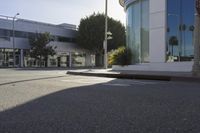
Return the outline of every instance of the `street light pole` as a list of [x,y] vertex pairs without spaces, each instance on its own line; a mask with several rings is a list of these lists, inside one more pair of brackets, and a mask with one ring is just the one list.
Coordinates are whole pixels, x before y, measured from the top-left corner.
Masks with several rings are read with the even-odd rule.
[[194,61],[193,68],[192,73],[193,71],[193,75],[199,75],[200,73],[200,41],[199,37],[200,33],[200,0],[196,0],[196,9],[197,13],[195,15],[195,22],[194,37]]
[[108,2],[109,1],[105,0],[105,39],[103,44],[104,48],[103,46],[104,50],[104,68],[107,69],[107,59],[108,61],[107,56],[107,37],[108,25],[108,21],[107,10]]
[[18,15],[20,15],[18,12],[13,18],[13,28],[12,26],[13,30],[12,29],[13,33],[13,67],[17,66],[16,65],[15,52],[15,20]]

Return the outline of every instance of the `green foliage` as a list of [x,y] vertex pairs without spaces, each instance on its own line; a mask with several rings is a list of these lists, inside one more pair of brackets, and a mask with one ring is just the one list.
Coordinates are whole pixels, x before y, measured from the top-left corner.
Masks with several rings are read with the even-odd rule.
[[50,33],[38,34],[40,33],[36,34],[36,36],[33,36],[29,38],[30,46],[31,46],[30,55],[31,57],[36,59],[40,60],[40,64],[42,60],[44,59],[46,60],[46,64],[47,62],[48,55],[51,55],[52,56],[56,54],[55,50],[53,49],[57,48],[52,46],[47,45],[51,40],[51,38]]
[[113,50],[109,53],[108,62],[109,65],[119,65],[123,66],[132,64],[131,63],[131,61],[132,55],[130,49],[127,48],[123,46],[124,47],[119,47],[118,49],[114,50]]
[[[105,36],[105,15],[103,14],[95,14],[95,13],[90,16],[82,19],[81,19],[79,27],[77,39],[78,43],[81,47],[89,50],[97,54],[98,53],[102,53],[103,51],[103,43]],[[112,34],[113,39],[109,40],[108,41],[108,51],[109,51],[117,48],[123,45],[120,44],[125,44],[125,28],[120,22],[108,17],[108,32],[109,30]]]

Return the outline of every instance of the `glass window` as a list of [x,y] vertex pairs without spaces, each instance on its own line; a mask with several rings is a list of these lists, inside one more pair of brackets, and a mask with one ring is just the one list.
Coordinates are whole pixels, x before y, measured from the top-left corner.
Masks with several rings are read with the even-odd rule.
[[73,38],[64,37],[60,36],[57,36],[57,40],[60,42],[75,42],[75,39]]
[[6,40],[10,40],[10,31],[9,30],[1,29],[0,30],[0,39]]
[[15,31],[15,36],[18,37],[23,38],[27,38],[28,36],[28,32],[19,31]]
[[77,53],[72,53],[72,66],[75,67],[81,67],[85,66],[86,56],[86,54],[80,53],[79,53],[75,52]]
[[[0,67],[13,67],[13,49],[0,49]],[[16,65],[19,65],[19,49],[16,49],[15,51],[16,53],[15,52],[16,59],[15,57],[16,63]]]
[[[40,33],[25,32],[23,31],[15,31],[15,37],[24,38],[28,38],[32,37],[32,38],[36,37],[37,34],[42,34]],[[56,36],[52,35],[51,37],[51,41],[66,42],[71,42],[75,43],[76,42],[76,38],[65,37],[61,36]],[[12,30],[0,29],[0,38],[3,39],[1,38],[8,40],[9,40],[11,39],[9,38],[13,36],[13,32]]]
[[30,38],[35,38],[36,37],[36,33],[30,33],[29,31],[28,36]]
[[148,62],[149,60],[149,0],[139,0],[132,3],[132,4],[128,6],[127,11],[127,45],[131,50],[133,54],[133,58],[132,63],[139,63]]
[[193,59],[194,47],[193,49],[194,22],[195,4],[195,0],[168,0],[167,3],[167,20],[168,24],[167,33],[167,59],[168,62],[181,61],[190,61]]

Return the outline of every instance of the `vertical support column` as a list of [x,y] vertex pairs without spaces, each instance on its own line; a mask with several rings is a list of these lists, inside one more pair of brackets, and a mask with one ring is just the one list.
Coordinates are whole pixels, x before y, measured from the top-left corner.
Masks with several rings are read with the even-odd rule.
[[196,0],[196,6],[195,4],[196,9],[196,13],[197,12],[195,16],[195,26],[194,39],[193,37],[194,41],[194,59],[193,70],[192,68],[193,75],[200,75],[200,41],[199,37],[200,33],[200,0]]
[[24,53],[23,49],[20,49],[20,67],[24,67],[24,54],[23,51]]
[[200,31],[199,26],[200,28],[200,15],[198,14],[196,14],[195,17],[195,28],[194,39],[193,37],[194,41],[194,62],[192,72],[193,70],[193,75],[200,75],[200,38],[199,40]]
[[108,7],[107,9],[108,5],[108,0],[105,0],[105,39],[103,43],[104,51],[104,68],[107,69],[108,65],[107,67],[108,63],[107,65],[108,60],[107,62],[108,59],[107,58],[107,41],[108,37],[107,39],[108,34],[107,36],[108,28],[108,18],[107,13]]
[[91,54],[87,53],[86,52],[86,56],[85,60],[86,58],[85,65],[87,67],[93,66],[92,65],[92,58]]
[[13,47],[13,67],[16,67],[16,57],[15,53],[16,55],[15,50],[15,29],[14,31],[15,27],[15,17],[13,17],[13,25],[12,29],[13,27],[12,31],[13,37],[12,35]]
[[69,53],[69,66],[71,69],[72,65],[72,56],[70,51]]
[[165,0],[150,0],[150,15],[149,13],[150,21],[150,32],[149,30],[150,36],[150,62],[153,63],[164,63],[166,60],[166,32],[167,22],[166,18],[167,12],[167,1]]

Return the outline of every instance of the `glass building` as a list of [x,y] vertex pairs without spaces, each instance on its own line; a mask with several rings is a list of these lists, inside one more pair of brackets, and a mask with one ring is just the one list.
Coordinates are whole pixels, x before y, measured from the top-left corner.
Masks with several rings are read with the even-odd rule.
[[194,52],[193,40],[194,28],[195,0],[119,0],[120,4],[124,7],[126,14],[127,22],[126,20],[127,40],[127,45],[131,50],[133,54],[133,58],[132,62],[133,64],[142,63],[156,63],[179,62],[187,62],[193,60]]
[[137,1],[136,1],[127,6],[127,12],[126,10],[127,16],[127,20],[126,24],[127,30],[127,44],[129,48],[133,51],[133,63],[149,62],[149,0],[139,0]]
[[193,59],[194,51],[193,42],[194,28],[194,24],[195,4],[195,0],[167,0],[167,47],[167,52],[166,50],[167,57],[167,61],[190,61]]

